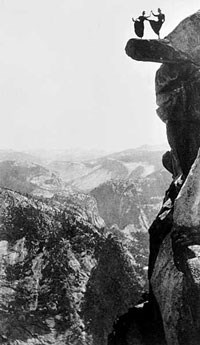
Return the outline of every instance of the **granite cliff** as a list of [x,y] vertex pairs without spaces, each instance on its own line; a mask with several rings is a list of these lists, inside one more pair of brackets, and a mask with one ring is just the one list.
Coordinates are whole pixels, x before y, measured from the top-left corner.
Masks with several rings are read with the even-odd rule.
[[165,195],[162,208],[149,230],[150,236],[149,276],[150,288],[149,302],[156,319],[163,323],[166,345],[199,345],[200,333],[200,262],[199,257],[200,247],[200,211],[199,207],[200,189],[199,185],[200,171],[200,159],[198,155],[200,144],[200,61],[200,11],[185,19],[176,27],[174,31],[162,40],[144,40],[132,39],[127,43],[126,52],[130,57],[136,60],[163,63],[156,73],[156,98],[158,106],[157,112],[162,121],[166,124],[168,141],[172,149],[163,156],[163,165],[172,173],[173,181]]

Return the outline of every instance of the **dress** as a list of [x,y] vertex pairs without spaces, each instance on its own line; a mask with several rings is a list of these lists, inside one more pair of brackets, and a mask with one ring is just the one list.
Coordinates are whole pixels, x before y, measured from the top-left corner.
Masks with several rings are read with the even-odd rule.
[[165,15],[161,13],[162,14],[156,15],[154,15],[158,17],[158,21],[153,20],[149,20],[151,26],[154,32],[158,35],[159,35],[159,30],[160,32],[161,27],[165,20]]
[[146,17],[145,16],[142,16],[138,17],[134,23],[134,28],[135,32],[138,37],[142,38],[144,34],[144,22],[146,19]]

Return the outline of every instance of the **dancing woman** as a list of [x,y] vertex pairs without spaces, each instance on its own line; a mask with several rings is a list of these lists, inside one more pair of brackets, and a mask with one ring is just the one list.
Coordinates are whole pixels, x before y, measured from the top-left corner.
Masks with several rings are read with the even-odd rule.
[[147,21],[150,16],[145,16],[145,11],[143,11],[141,16],[139,16],[135,21],[133,17],[132,20],[134,23],[134,28],[135,32],[138,37],[142,38],[144,34],[144,22],[146,19]]
[[160,30],[162,25],[165,21],[165,16],[162,12],[160,8],[158,8],[158,14],[154,14],[151,10],[152,15],[158,18],[158,20],[157,21],[153,20],[149,20],[151,26],[154,32],[158,35],[158,39],[160,39]]

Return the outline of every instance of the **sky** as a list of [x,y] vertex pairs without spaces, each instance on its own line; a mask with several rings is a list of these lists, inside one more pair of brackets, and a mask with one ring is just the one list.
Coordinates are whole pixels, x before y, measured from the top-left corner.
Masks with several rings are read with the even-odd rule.
[[[161,30],[161,37],[165,36],[173,30],[180,21],[200,9],[200,3],[196,0],[141,1],[127,0],[0,0],[0,149],[13,149],[17,150],[38,149],[71,149],[79,147],[86,149],[95,149],[109,151],[117,151],[135,147],[146,144],[155,145],[166,142],[165,126],[157,116],[156,111],[154,84],[155,74],[160,64],[135,61],[126,56],[124,49],[127,41],[135,36],[131,19],[140,15],[143,10],[149,13],[151,9],[155,12],[159,6],[166,15],[166,21]],[[158,38],[146,25],[144,38]]]

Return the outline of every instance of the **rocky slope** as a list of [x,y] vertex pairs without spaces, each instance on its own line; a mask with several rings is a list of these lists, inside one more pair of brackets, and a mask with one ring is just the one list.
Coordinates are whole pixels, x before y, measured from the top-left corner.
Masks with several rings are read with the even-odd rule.
[[66,184],[54,173],[42,166],[37,164],[25,161],[6,161],[8,160],[0,162],[0,186],[6,188],[12,189],[19,192],[24,193],[30,193],[34,195],[52,196],[55,193],[63,190],[67,190]]
[[[76,156],[71,153],[72,157],[63,154],[62,160],[59,160],[59,151],[57,157],[55,151],[52,156],[49,152],[47,157],[33,152],[32,155],[23,152],[7,151],[0,151],[0,181],[1,185],[23,192],[32,192],[38,185],[38,192],[41,184],[41,190],[50,189],[51,179],[55,190],[57,178],[57,189],[61,183],[63,189],[71,188],[85,192],[89,192],[102,184],[114,179],[120,179],[125,180],[130,179],[135,180],[139,178],[143,179],[152,174],[158,172],[164,174],[165,178],[167,174],[165,173],[160,160],[160,155],[164,153],[164,147],[155,147],[147,146],[141,148],[126,150],[97,158],[85,160],[85,156],[81,155],[75,162]],[[170,181],[170,175],[167,180]]]
[[142,229],[147,231],[151,223],[160,209],[162,202],[164,192],[169,185],[171,180],[167,172],[159,171],[148,175],[144,178],[121,180],[113,180],[103,184],[91,191],[90,195],[94,196],[97,201],[99,212],[102,217],[108,226],[116,224],[121,230],[130,225],[132,225],[137,229]]
[[145,178],[141,178],[133,180],[116,180],[105,183],[94,189],[90,194],[96,199],[99,213],[104,220],[108,228],[107,232],[115,234],[123,244],[123,246],[127,247],[131,255],[135,258],[135,250],[137,247],[137,255],[140,255],[140,261],[144,268],[148,266],[149,246],[149,241],[148,230],[151,224],[162,204],[162,202],[164,191],[167,185],[169,175],[166,171],[166,179],[164,172],[156,172],[149,175]]
[[[70,205],[72,211],[78,214],[80,209],[80,216],[84,219],[88,217],[96,226],[98,223],[98,219],[100,219],[95,199],[90,195],[79,192],[69,186],[57,175],[40,165],[23,161],[2,161],[0,164],[0,187],[8,188],[21,193],[35,196],[43,200],[54,197],[55,200],[60,200],[63,204]],[[105,225],[102,219],[100,226],[104,227]]]
[[53,161],[48,164],[48,168],[52,171],[53,171],[61,177],[65,182],[69,183],[72,181],[82,177],[90,173],[92,169],[91,168],[88,164],[83,162],[63,161],[60,161],[54,160],[56,161]]
[[164,39],[159,41],[151,40],[139,40],[133,39],[128,42],[126,48],[127,54],[134,59],[144,61],[151,61],[163,63],[156,75],[156,95],[158,107],[157,113],[166,124],[168,141],[172,149],[163,158],[164,165],[173,175],[174,181],[166,192],[162,208],[149,230],[150,234],[150,254],[149,261],[150,301],[151,309],[158,320],[163,323],[167,345],[199,345],[200,333],[200,275],[199,246],[200,242],[199,227],[199,189],[200,159],[197,155],[200,145],[199,69],[200,69],[199,46],[200,11],[180,22],[175,30]]
[[0,189],[0,255],[1,259],[0,276],[0,334],[1,342],[10,345],[37,344],[106,345],[108,336],[111,332],[114,322],[132,306],[136,305],[140,300],[145,288],[146,276],[135,249],[135,259],[129,255],[128,250],[122,246],[120,242],[110,235],[107,237],[103,235],[104,223],[97,213],[90,200],[86,211],[85,207],[86,201],[81,199],[79,205],[75,205],[62,195],[41,201],[9,190]]
[[[4,161],[0,162],[0,185],[23,193],[29,193],[41,198],[55,196],[64,202],[69,204],[72,210],[78,213],[79,208],[92,215],[91,222],[96,223],[94,215],[98,213],[97,206],[101,216],[104,220],[110,231],[123,240],[124,245],[129,248],[129,252],[134,255],[134,249],[136,240],[143,238],[138,248],[138,250],[142,253],[141,257],[143,266],[147,266],[148,254],[148,239],[147,230],[160,207],[163,193],[171,179],[170,175],[162,169],[159,160],[160,153],[162,152],[160,148],[141,147],[140,149],[128,150],[113,154],[103,158],[92,161],[75,163],[73,162],[60,162],[59,164],[51,163],[51,167],[57,168],[56,172],[49,171],[46,167],[19,159],[18,154],[15,161]],[[71,185],[71,179],[83,173],[83,181],[80,182],[83,188],[82,182],[87,180],[87,184],[91,183],[90,177],[93,176],[95,184],[99,184],[98,174],[88,174],[88,169],[96,170],[113,169],[112,175],[117,178],[101,185],[91,191],[90,196],[84,193],[78,192]],[[128,178],[119,180],[122,169]],[[61,176],[68,182],[64,182]]]
[[47,167],[52,170],[71,186],[85,192],[89,192],[95,188],[99,187],[102,184],[112,180],[119,179],[125,180],[130,179],[144,178],[155,172],[159,172],[163,173],[164,170],[160,161],[160,155],[164,153],[163,148],[152,148],[147,146],[135,149],[126,150],[124,151],[115,153],[95,159],[86,161],[78,162],[57,161],[51,162]]

